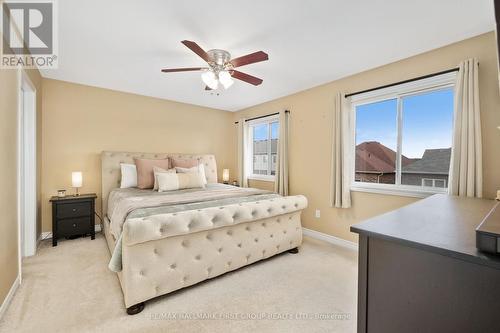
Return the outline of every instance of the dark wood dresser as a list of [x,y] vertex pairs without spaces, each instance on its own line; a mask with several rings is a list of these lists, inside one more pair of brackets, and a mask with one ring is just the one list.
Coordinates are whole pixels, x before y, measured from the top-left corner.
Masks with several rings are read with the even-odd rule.
[[57,247],[57,240],[61,237],[68,237],[91,234],[91,240],[95,239],[95,200],[98,195],[91,193],[93,194],[84,194],[77,196],[73,196],[59,197],[55,196],[50,199],[52,206],[52,245]]
[[475,247],[475,229],[498,203],[492,200],[471,199],[442,195],[435,195],[402,208],[371,219],[351,227],[351,231],[359,233],[358,314],[358,332],[379,333],[446,332],[500,332],[500,257],[481,253]]

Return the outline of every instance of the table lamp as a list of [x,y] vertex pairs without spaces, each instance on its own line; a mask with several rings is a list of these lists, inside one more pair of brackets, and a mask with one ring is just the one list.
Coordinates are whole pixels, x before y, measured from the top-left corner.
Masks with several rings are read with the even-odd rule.
[[228,184],[229,182],[229,169],[223,169],[223,173],[222,176],[223,182],[224,184]]
[[76,172],[72,172],[72,188],[73,186],[76,190],[76,196],[79,196],[79,188],[82,187],[83,178],[82,176],[82,172],[78,171]]

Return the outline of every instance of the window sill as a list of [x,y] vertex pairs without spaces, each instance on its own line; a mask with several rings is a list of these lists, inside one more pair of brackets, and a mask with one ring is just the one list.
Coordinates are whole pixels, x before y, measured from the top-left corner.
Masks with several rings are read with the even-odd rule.
[[254,180],[261,181],[274,182],[275,180],[275,176],[257,175],[251,175],[246,178],[249,180]]
[[361,184],[358,183],[351,185],[351,190],[355,192],[360,192],[381,194],[388,195],[400,196],[420,198],[425,198],[434,194],[447,194],[447,188],[423,188],[416,186],[406,186],[402,185],[398,186],[385,184],[371,184],[367,183]]

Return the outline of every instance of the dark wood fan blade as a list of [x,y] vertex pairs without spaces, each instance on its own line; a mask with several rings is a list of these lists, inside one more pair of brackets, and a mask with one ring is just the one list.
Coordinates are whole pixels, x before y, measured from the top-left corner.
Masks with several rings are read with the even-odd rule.
[[160,70],[165,73],[174,72],[178,72],[193,71],[197,71],[205,69],[207,69],[208,68],[197,67],[193,68],[183,68],[165,69]]
[[256,86],[261,84],[264,81],[261,79],[242,72],[235,70],[231,70],[233,71],[230,71],[231,76],[235,78],[251,84]]
[[182,43],[191,50],[199,56],[208,63],[209,61],[210,63],[210,59],[208,55],[197,43],[193,42],[194,41],[183,40]]
[[239,67],[250,64],[268,60],[268,54],[262,51],[260,51],[240,57],[231,60],[230,62],[234,68]]

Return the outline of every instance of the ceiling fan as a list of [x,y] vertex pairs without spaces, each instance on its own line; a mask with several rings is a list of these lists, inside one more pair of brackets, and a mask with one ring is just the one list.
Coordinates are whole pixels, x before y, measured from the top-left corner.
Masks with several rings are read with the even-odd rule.
[[255,52],[244,56],[232,59],[230,53],[224,50],[217,49],[213,49],[206,52],[196,43],[192,41],[183,40],[182,43],[208,63],[208,67],[175,68],[173,69],[162,69],[163,73],[193,71],[203,71],[201,77],[206,86],[205,90],[214,90],[218,88],[219,83],[227,90],[233,83],[233,78],[249,83],[256,86],[261,84],[264,80],[236,70],[236,68],[250,64],[268,60],[268,54],[262,51]]

